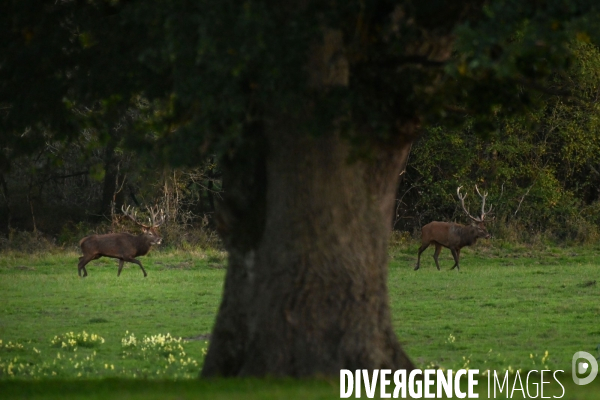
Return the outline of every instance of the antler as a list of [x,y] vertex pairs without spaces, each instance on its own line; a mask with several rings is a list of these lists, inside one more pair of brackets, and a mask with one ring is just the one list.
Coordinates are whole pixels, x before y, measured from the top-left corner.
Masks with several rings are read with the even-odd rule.
[[163,209],[159,209],[158,206],[154,206],[156,207],[151,207],[147,208],[150,215],[150,219],[149,217],[150,222],[153,227],[158,227],[162,225],[165,221],[165,215]]
[[460,185],[457,189],[457,195],[459,198],[461,202],[462,207],[464,211],[467,215],[468,217],[477,222],[481,222],[483,221],[482,219],[473,217],[468,211],[465,205],[464,201],[467,196],[467,194],[466,193],[463,197],[460,193],[460,189],[463,187],[461,186]]
[[141,223],[137,220],[137,211],[130,206],[126,207],[122,206],[122,210],[123,214],[129,218],[135,223],[140,226],[146,229],[150,229],[152,227],[158,227],[165,222],[165,218],[164,211],[158,208],[158,206],[154,207],[146,207],[150,216],[148,218],[150,225],[146,225]]
[[493,207],[491,204],[487,212],[485,210],[485,205],[486,199],[488,195],[487,191],[482,195],[479,190],[476,184],[475,187],[475,188],[478,194],[482,199],[481,217],[481,221],[483,221],[486,215],[490,213]]
[[128,217],[130,219],[136,224],[144,228],[149,229],[149,226],[147,226],[141,223],[137,220],[137,210],[128,205],[126,208],[122,205],[121,209],[124,215]]

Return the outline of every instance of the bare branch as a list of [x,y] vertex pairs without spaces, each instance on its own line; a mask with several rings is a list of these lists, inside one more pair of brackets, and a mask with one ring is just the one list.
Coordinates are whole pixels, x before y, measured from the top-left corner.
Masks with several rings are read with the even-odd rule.
[[532,184],[527,190],[523,196],[521,198],[518,204],[518,206],[514,214],[515,218],[520,209],[521,205],[525,198],[528,194],[533,186]]

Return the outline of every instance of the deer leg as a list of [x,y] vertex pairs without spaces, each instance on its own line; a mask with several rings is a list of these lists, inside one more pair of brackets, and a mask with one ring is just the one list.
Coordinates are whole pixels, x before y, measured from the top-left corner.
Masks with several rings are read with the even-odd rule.
[[455,261],[455,263],[451,270],[455,268],[456,267],[458,272],[460,270],[459,265],[460,249],[454,250],[455,249],[451,249],[452,254]]
[[119,259],[118,275],[117,276],[119,277],[123,268],[124,262],[124,260],[123,259]]
[[441,251],[442,247],[440,244],[436,243],[435,244],[436,248],[433,257],[434,259],[438,270],[440,270],[440,266],[438,262],[438,257]]
[[78,274],[81,278],[82,276],[81,272],[83,269],[84,275],[83,273],[83,277],[86,277],[87,275],[87,271],[85,267],[85,265],[94,259],[93,257],[91,258],[87,258],[84,256],[80,257],[79,256],[78,270]]
[[420,247],[418,251],[418,257],[417,264],[414,269],[414,270],[418,270],[420,267],[420,257],[422,252],[428,248],[429,244],[430,243],[423,243]]
[[141,269],[144,275],[144,277],[147,277],[147,274],[140,261],[134,258],[131,258],[124,260],[130,262],[135,263],[140,266]]

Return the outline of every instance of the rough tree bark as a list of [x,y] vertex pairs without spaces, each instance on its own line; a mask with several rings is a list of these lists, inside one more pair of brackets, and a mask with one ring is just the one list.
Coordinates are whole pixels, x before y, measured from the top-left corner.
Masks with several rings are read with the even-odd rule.
[[[230,256],[223,298],[202,372],[203,376],[254,376],[275,375],[284,376],[339,375],[339,369],[414,368],[401,348],[392,329],[387,287],[387,245],[391,228],[395,192],[399,174],[405,163],[416,131],[414,124],[406,122],[394,141],[374,146],[370,156],[351,162],[351,145],[337,133],[308,134],[301,129],[302,110],[294,116],[270,112],[267,122],[249,125],[245,133],[247,148],[240,149],[223,167],[224,202],[217,210],[216,223]],[[349,70],[341,30],[323,29],[323,40],[312,47],[308,61],[309,86],[316,92],[349,85]],[[308,101],[303,118],[311,118],[313,108]]]
[[[288,376],[337,375],[341,368],[412,368],[412,364],[400,347],[391,324],[387,285],[387,241],[390,234],[396,184],[414,137],[412,128],[408,128],[394,146],[379,149],[373,159],[349,162],[350,146],[336,134],[323,137],[308,137],[294,133],[293,123],[265,127],[265,152],[244,151],[245,156],[224,166],[225,201],[218,210],[217,223],[230,255],[223,298],[202,373],[206,376],[284,375]],[[258,154],[251,161],[248,154]]]

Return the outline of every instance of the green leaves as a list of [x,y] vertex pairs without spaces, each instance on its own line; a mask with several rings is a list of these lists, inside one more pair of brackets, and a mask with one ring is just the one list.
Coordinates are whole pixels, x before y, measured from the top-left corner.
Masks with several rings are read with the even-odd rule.
[[[302,134],[326,134],[342,120],[348,137],[355,146],[367,148],[374,143],[393,143],[407,123],[431,126],[463,124],[465,114],[470,116],[479,135],[496,130],[497,114],[518,115],[540,106],[539,93],[566,94],[553,80],[572,65],[579,56],[571,43],[597,43],[600,34],[597,23],[599,10],[594,0],[533,2],[498,0],[481,5],[479,1],[429,2],[371,2],[276,4],[253,1],[198,1],[62,2],[38,8],[36,0],[5,2],[0,11],[2,26],[11,27],[0,36],[0,103],[2,107],[1,130],[7,133],[1,147],[19,149],[19,155],[41,147],[34,131],[42,131],[64,141],[79,136],[84,127],[103,125],[98,116],[76,114],[82,110],[104,109],[100,116],[117,121],[134,111],[137,119],[126,140],[132,147],[150,149],[165,162],[195,164],[199,153],[229,154],[239,148],[246,124],[287,114],[302,122]],[[316,89],[310,85],[311,59],[324,42],[327,28],[340,33],[341,45],[325,65],[347,65],[347,85]],[[152,109],[133,108],[128,99],[143,97]],[[32,131],[26,139],[20,136],[25,130]]]
[[414,146],[402,190],[408,190],[403,200],[408,210],[412,209],[422,224],[436,219],[444,220],[463,219],[453,194],[458,185],[470,187],[477,184],[490,192],[489,203],[494,204],[497,220],[519,224],[523,229],[551,232],[559,240],[587,240],[580,229],[598,229],[597,218],[591,218],[600,203],[597,189],[600,185],[600,175],[594,171],[600,170],[600,139],[598,120],[600,113],[597,103],[598,86],[600,70],[600,52],[596,47],[583,43],[574,43],[568,50],[577,56],[570,68],[563,73],[552,77],[552,84],[570,94],[568,98],[540,94],[536,100],[539,107],[522,116],[510,116],[501,109],[497,114],[495,123],[496,129],[486,136],[482,136],[476,116],[459,129],[439,127],[429,130]]

